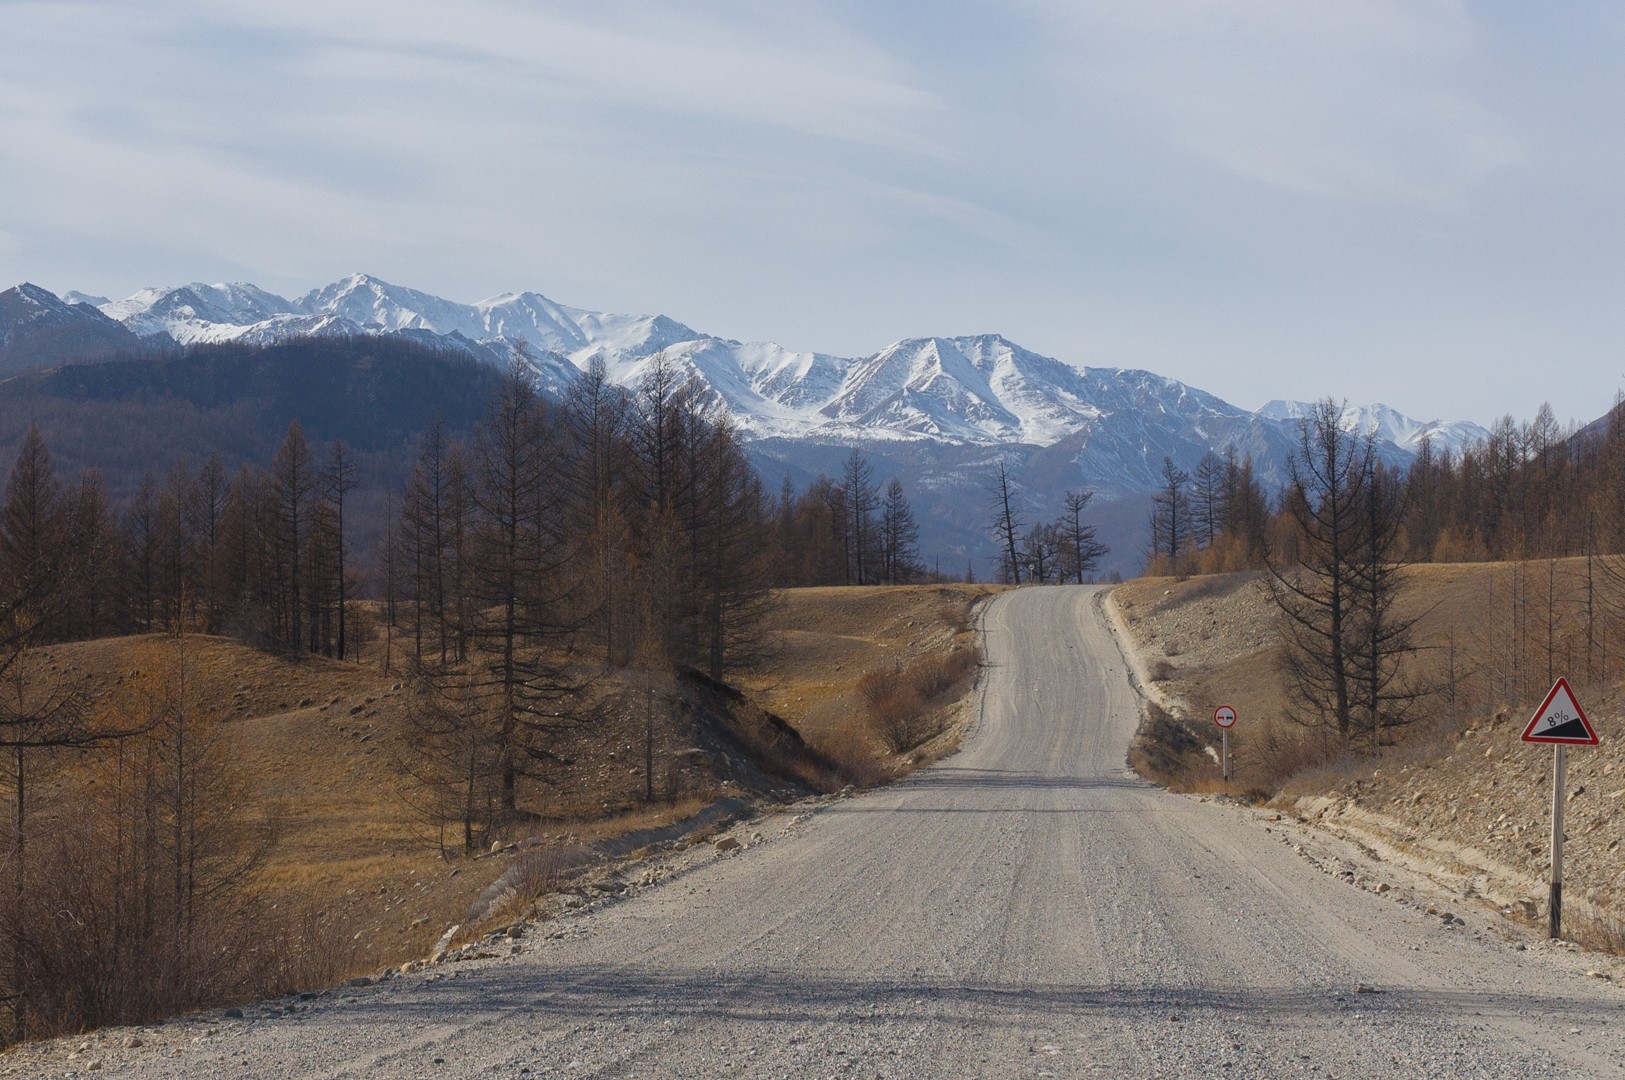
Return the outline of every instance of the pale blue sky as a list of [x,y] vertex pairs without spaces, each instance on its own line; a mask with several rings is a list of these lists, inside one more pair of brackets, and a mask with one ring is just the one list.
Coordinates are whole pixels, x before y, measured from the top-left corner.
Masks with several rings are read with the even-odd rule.
[[1127,2],[550,3],[306,0],[0,3],[0,280],[122,296],[146,285],[241,279],[294,296],[356,269],[463,301],[530,288],[577,307],[669,314],[708,332],[846,354],[870,353],[903,336],[994,331],[1071,363],[1149,367],[1251,408],[1274,396],[1384,401],[1420,419],[1528,417],[1547,399],[1564,419],[1598,416],[1625,382],[1625,123],[1625,8],[1616,4],[1350,0],[1137,0]]

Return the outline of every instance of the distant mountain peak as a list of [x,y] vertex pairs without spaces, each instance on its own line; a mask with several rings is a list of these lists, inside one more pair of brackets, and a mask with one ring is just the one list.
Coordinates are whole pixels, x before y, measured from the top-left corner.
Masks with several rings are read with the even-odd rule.
[[[1463,449],[1486,438],[1489,432],[1481,426],[1469,421],[1417,421],[1384,404],[1377,403],[1363,406],[1342,405],[1340,424],[1344,430],[1364,435],[1370,433],[1411,453],[1418,450],[1425,437],[1436,450],[1446,450],[1458,456]],[[1317,403],[1276,399],[1267,403],[1257,411],[1261,417],[1284,422],[1295,422],[1312,416]]]
[[7,292],[14,293],[20,302],[53,310],[67,305],[64,301],[49,291],[28,281],[23,281]]
[[90,305],[71,303],[41,287],[26,281],[0,293],[0,374],[49,366],[64,360],[100,356],[136,345],[139,339],[123,326]]

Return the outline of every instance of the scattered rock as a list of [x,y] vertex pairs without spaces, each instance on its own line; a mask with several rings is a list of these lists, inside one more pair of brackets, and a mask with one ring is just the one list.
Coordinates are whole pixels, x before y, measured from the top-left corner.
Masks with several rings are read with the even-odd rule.
[[362,976],[353,978],[348,981],[348,985],[355,987],[365,987],[373,985],[373,979],[365,976]]
[[741,846],[738,839],[730,835],[721,837],[714,841],[713,847],[719,852],[725,852],[737,849]]
[[144,1045],[144,1041],[137,1035],[129,1035],[124,1040],[123,1044],[125,1048],[133,1049],[138,1048]]
[[222,1015],[224,1018],[233,1019],[242,1019],[244,1016],[242,1009],[235,1007],[225,1009]]

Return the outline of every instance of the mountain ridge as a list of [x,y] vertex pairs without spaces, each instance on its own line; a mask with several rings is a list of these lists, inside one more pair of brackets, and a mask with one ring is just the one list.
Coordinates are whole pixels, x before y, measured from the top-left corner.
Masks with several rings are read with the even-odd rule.
[[[53,319],[114,328],[124,342],[154,346],[223,343],[266,346],[296,338],[394,336],[504,367],[521,348],[543,391],[561,397],[590,364],[601,361],[611,382],[633,390],[656,363],[665,363],[729,411],[763,473],[809,480],[818,472],[838,473],[840,455],[859,445],[876,460],[876,475],[894,473],[937,506],[946,532],[935,541],[950,552],[986,549],[978,504],[999,464],[1009,467],[1034,519],[1055,513],[1067,488],[1095,490],[1099,507],[1115,499],[1144,499],[1159,486],[1164,457],[1192,472],[1205,455],[1229,452],[1255,460],[1261,482],[1279,484],[1308,404],[1277,401],[1253,412],[1181,381],[1137,368],[1081,366],[1036,353],[997,333],[903,338],[867,356],[851,357],[793,349],[771,342],[744,342],[700,331],[668,316],[613,314],[572,307],[532,291],[506,292],[466,305],[358,272],[290,299],[243,282],[145,288],[120,301],[75,294],[76,303],[54,297]],[[1454,454],[1484,431],[1470,422],[1417,422],[1383,405],[1346,409],[1344,424],[1377,431],[1384,460],[1407,463],[1424,434]],[[1139,543],[1127,526],[1117,546],[1135,551]]]
[[[904,338],[868,356],[850,357],[790,349],[772,342],[744,342],[697,330],[665,315],[620,315],[570,307],[535,291],[505,292],[467,305],[357,272],[291,300],[246,283],[149,288],[97,308],[141,337],[164,332],[180,343],[236,340],[262,344],[298,335],[421,332],[437,335],[483,359],[495,360],[521,340],[540,352],[557,354],[579,370],[602,358],[613,382],[634,386],[657,353],[700,381],[731,411],[747,437],[918,439],[958,443],[1054,445],[1099,419],[1104,411],[1094,398],[1113,377],[1145,385],[1147,377],[1159,379],[1174,397],[1195,393],[1216,404],[1222,400],[1185,384],[1136,369],[1083,367],[1027,350],[1000,334]],[[1412,453],[1422,431],[1453,453],[1484,432],[1471,422],[1418,422],[1379,404],[1352,410],[1375,423],[1381,437]],[[1275,401],[1251,415],[1290,425],[1306,411],[1303,403]],[[550,386],[568,377],[555,362],[546,381]],[[1225,412],[1247,412],[1223,402]]]

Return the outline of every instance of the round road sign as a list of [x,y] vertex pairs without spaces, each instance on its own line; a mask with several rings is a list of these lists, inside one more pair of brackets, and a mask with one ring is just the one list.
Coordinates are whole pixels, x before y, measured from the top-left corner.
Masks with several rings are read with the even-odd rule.
[[1215,723],[1222,728],[1228,729],[1236,722],[1237,714],[1234,708],[1227,705],[1216,708],[1213,717]]

